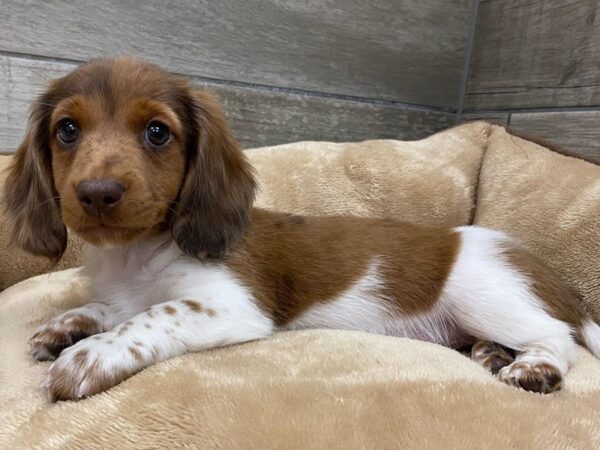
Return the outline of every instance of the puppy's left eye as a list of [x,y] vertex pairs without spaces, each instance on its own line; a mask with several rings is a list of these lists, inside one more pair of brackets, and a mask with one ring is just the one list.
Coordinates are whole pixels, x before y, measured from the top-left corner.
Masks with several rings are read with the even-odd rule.
[[75,121],[71,119],[67,118],[62,120],[58,123],[57,130],[57,137],[63,144],[67,145],[72,144],[78,139],[79,135],[79,128]]
[[171,134],[168,126],[161,122],[157,121],[153,121],[149,123],[146,129],[145,136],[146,140],[152,145],[156,147],[164,146],[165,144],[169,142]]

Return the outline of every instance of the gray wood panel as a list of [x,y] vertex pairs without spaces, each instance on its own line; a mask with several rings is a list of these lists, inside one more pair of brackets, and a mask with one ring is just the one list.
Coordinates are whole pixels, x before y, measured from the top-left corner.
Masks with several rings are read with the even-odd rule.
[[600,111],[590,111],[578,112],[526,113],[512,113],[510,129],[528,136],[534,137],[558,146],[566,152],[586,158],[600,164]]
[[474,112],[465,112],[463,115],[463,122],[477,121],[480,120],[500,125],[507,125],[509,113],[490,113],[480,112],[482,113]]
[[23,137],[30,105],[35,97],[41,94],[50,80],[62,76],[77,66],[72,64],[50,62],[0,56],[0,152],[13,151],[18,145]]
[[145,58],[176,72],[199,76],[323,92],[454,108],[457,101],[467,34],[468,0],[431,0],[415,2],[392,0],[365,1],[361,0],[325,0],[313,2],[302,0],[220,0],[149,0],[141,2],[131,0],[21,1],[0,0],[2,19],[0,30],[0,50],[81,61],[94,57],[126,53]]
[[[195,84],[215,92],[221,99],[235,135],[245,148],[305,140],[352,141],[379,138],[417,139],[452,125],[454,121],[454,115],[415,109],[404,109],[394,106],[367,103],[308,95],[291,94],[253,88],[246,88],[196,81]],[[0,151],[13,151],[23,137],[29,105],[36,95],[42,91],[48,80],[63,75],[74,68],[75,64],[50,62],[31,59],[0,56]]]
[[465,108],[472,109],[515,108],[596,105],[600,105],[600,69],[600,2],[596,0],[485,0],[480,3],[479,14]]

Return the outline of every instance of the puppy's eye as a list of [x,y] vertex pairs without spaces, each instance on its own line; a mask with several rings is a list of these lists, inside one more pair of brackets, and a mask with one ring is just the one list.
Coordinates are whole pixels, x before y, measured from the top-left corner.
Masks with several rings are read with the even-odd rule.
[[79,135],[79,128],[76,122],[71,119],[64,119],[59,122],[57,129],[57,135],[59,140],[64,144],[72,144],[78,139]]
[[147,127],[145,133],[146,139],[151,145],[159,147],[165,145],[170,139],[171,134],[168,126],[161,122],[157,121],[151,121]]

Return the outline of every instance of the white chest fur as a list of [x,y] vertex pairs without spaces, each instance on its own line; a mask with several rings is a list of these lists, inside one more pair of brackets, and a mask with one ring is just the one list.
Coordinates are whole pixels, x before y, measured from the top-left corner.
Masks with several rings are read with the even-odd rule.
[[217,263],[203,263],[185,255],[170,238],[150,240],[137,243],[128,247],[99,249],[90,247],[84,271],[91,278],[91,301],[109,305],[117,324],[154,305],[176,299],[192,299],[224,314],[235,311],[252,315],[262,315],[248,289],[231,275],[224,265]]

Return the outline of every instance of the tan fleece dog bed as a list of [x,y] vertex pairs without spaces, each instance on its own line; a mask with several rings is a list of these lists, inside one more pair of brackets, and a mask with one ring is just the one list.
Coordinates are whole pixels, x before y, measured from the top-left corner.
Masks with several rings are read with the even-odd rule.
[[[38,386],[47,363],[34,363],[27,353],[26,341],[37,324],[85,301],[86,281],[73,269],[27,280],[0,293],[0,448],[286,448],[516,448],[591,448],[600,446],[600,362],[581,348],[579,364],[567,375],[562,392],[546,396],[524,392],[497,382],[489,373],[455,351],[425,342],[353,332],[319,330],[281,333],[269,339],[180,357],[149,368],[109,391],[81,401],[49,404]],[[600,167],[561,155],[507,133],[503,128],[475,122],[415,142],[373,141],[355,144],[300,143],[248,151],[262,182],[258,205],[300,213],[336,213],[394,217],[422,223],[453,226],[473,222],[511,232],[555,268],[567,285],[580,295],[597,322],[600,318]],[[4,286],[47,269],[42,261],[1,247],[0,280]],[[65,266],[80,262],[79,245],[74,245]],[[0,231],[0,246],[6,242],[5,226]]]

